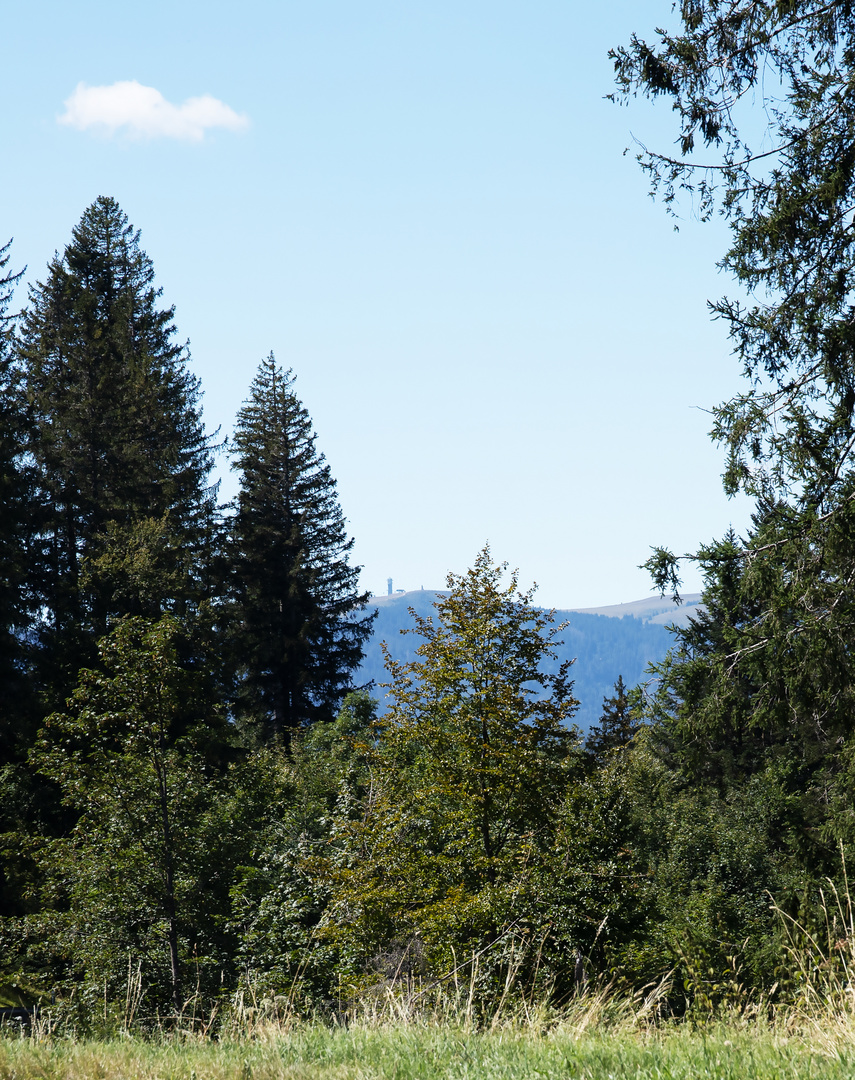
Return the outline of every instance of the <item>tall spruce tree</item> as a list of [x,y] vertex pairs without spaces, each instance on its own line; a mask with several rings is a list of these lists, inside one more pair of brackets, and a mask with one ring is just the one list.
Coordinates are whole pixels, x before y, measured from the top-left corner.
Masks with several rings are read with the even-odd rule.
[[10,241],[0,248],[0,391],[0,748],[0,763],[17,739],[7,726],[23,692],[23,645],[32,613],[27,580],[27,538],[30,509],[29,474],[22,452],[27,437],[26,406],[20,372],[13,353],[14,316],[8,313],[15,287],[24,272],[8,270]]
[[0,248],[0,916],[22,912],[26,870],[17,854],[14,833],[23,808],[31,800],[24,762],[39,722],[38,706],[33,691],[30,667],[30,641],[34,607],[29,568],[32,522],[32,472],[25,455],[28,431],[26,400],[20,369],[14,353],[14,315],[10,310],[14,289],[24,271],[8,271],[11,241]]
[[187,370],[185,349],[174,342],[173,308],[159,308],[152,263],[140,246],[139,237],[114,199],[101,196],[86,210],[62,256],[52,259],[45,281],[32,288],[19,346],[33,421],[29,450],[36,469],[39,549],[34,575],[41,613],[40,668],[47,704],[60,705],[75,682],[78,668],[95,660],[95,643],[115,618],[128,614],[156,617],[165,610],[180,611],[199,596],[199,561],[212,528],[213,496],[207,480],[212,465],[211,446],[201,423],[198,382]]
[[294,391],[294,374],[277,366],[272,353],[261,363],[234,432],[234,468],[240,472],[240,490],[231,523],[232,566],[235,600],[236,636],[241,665],[235,711],[266,740],[289,740],[290,733],[317,720],[332,720],[349,689],[374,617],[362,611],[369,594],[358,592],[359,568],[348,563],[354,540],[349,539],[329,466],[316,448],[312,421]]
[[374,617],[361,611],[369,596],[358,591],[359,568],[348,563],[354,540],[348,538],[335,484],[323,455],[318,452],[310,417],[293,390],[294,375],[278,367],[272,354],[261,364],[236,423],[234,467],[240,472],[240,489],[231,523],[232,564],[239,653],[242,667],[236,702],[237,713],[266,739],[288,739],[294,730],[319,720],[332,720],[351,683]]

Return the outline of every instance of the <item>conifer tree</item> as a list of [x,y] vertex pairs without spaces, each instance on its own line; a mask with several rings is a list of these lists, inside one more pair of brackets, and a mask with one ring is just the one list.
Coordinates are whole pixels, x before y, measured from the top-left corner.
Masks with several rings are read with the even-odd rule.
[[21,913],[24,888],[21,861],[16,855],[13,833],[24,805],[30,802],[24,762],[40,719],[31,683],[29,639],[34,615],[34,606],[28,563],[31,550],[32,506],[32,474],[24,454],[28,430],[26,401],[19,367],[14,354],[14,315],[9,311],[15,286],[24,272],[8,270],[11,241],[0,248],[0,916]]
[[165,610],[179,611],[199,596],[198,563],[212,526],[211,447],[201,424],[198,381],[187,371],[185,350],[174,342],[173,308],[159,308],[153,268],[125,214],[113,199],[101,196],[86,210],[62,256],[51,260],[45,281],[32,288],[19,348],[34,422],[29,447],[37,475],[39,555],[36,567],[39,606],[43,614],[40,638],[41,672],[49,702],[59,704],[75,683],[78,668],[94,659],[94,642],[105,633],[111,620],[126,614],[155,617]]
[[232,563],[239,652],[242,666],[235,708],[245,721],[256,725],[262,738],[289,738],[292,731],[317,720],[333,720],[362,656],[362,648],[374,617],[361,612],[368,595],[358,592],[359,569],[348,562],[354,541],[348,537],[330,469],[316,447],[310,417],[294,392],[292,372],[279,369],[272,354],[260,366],[247,401],[239,412],[235,436],[235,467],[240,473],[240,488],[231,525]]
[[620,749],[629,745],[637,732],[639,725],[634,715],[627,689],[620,675],[614,686],[614,696],[604,698],[600,723],[591,728],[586,739],[585,748],[595,759],[602,760],[609,751]]
[[[855,193],[855,95],[855,9],[850,0],[781,0],[776,2],[688,0],[674,7],[676,28],[612,51],[619,98],[665,96],[678,120],[677,150],[655,153],[642,147],[638,160],[668,207],[688,192],[701,218],[719,210],[731,228],[731,243],[718,265],[736,279],[738,292],[709,306],[726,327],[746,381],[741,391],[714,408],[712,437],[727,449],[724,485],[729,495],[741,490],[757,502],[748,534],[703,545],[693,557],[705,574],[704,614],[677,634],[677,647],[658,671],[661,681],[652,709],[670,758],[728,792],[761,776],[781,789],[788,829],[777,821],[769,843],[780,844],[824,875],[839,864],[838,840],[855,843],[851,801],[855,769],[855,657],[853,651],[855,556],[855,236],[850,215]],[[659,547],[647,564],[658,587],[679,592],[679,558]]]
[[22,693],[22,640],[31,616],[26,577],[27,523],[29,515],[29,475],[21,453],[26,437],[26,409],[19,368],[15,361],[12,345],[14,315],[7,314],[15,286],[24,272],[5,271],[10,259],[10,241],[0,248],[0,385],[0,697],[2,701],[0,716],[0,743],[8,752],[16,740],[7,729],[8,717]]

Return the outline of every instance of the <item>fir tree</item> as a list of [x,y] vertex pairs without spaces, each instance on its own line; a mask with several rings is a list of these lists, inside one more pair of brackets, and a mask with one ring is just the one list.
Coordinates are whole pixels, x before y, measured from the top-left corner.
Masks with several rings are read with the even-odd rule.
[[231,525],[233,575],[242,673],[236,703],[237,712],[246,720],[258,724],[263,738],[289,738],[292,731],[318,720],[331,720],[351,686],[352,674],[362,659],[362,648],[374,617],[361,612],[368,595],[358,592],[359,568],[348,563],[354,540],[348,539],[330,468],[316,448],[310,417],[294,392],[292,373],[278,368],[272,353],[260,366],[247,401],[239,412],[234,440],[236,453],[234,466],[240,473],[240,488]]
[[22,448],[26,439],[26,408],[19,370],[13,351],[14,316],[7,312],[12,300],[14,288],[24,272],[5,271],[10,259],[10,242],[0,247],[0,382],[0,688],[1,708],[0,719],[0,744],[8,752],[16,740],[12,733],[6,730],[9,715],[22,694],[23,641],[32,614],[27,585],[27,539],[30,499],[28,470],[23,459]]
[[187,371],[185,350],[174,342],[173,309],[159,308],[153,266],[117,202],[102,196],[86,210],[62,256],[51,260],[46,280],[31,289],[30,306],[23,323],[20,351],[33,418],[30,448],[37,474],[40,549],[36,570],[41,612],[41,669],[49,702],[60,703],[74,684],[78,668],[94,659],[94,644],[114,619],[126,614],[155,617],[165,610],[181,611],[199,595],[199,560],[212,527],[211,448],[202,428],[197,380]]
[[608,752],[626,747],[631,743],[640,726],[634,716],[627,689],[620,675],[614,686],[615,696],[604,698],[600,723],[590,729],[585,742],[585,749],[596,759],[602,761]]
[[39,721],[38,705],[32,689],[30,643],[34,606],[29,569],[32,523],[32,473],[24,453],[28,431],[27,409],[20,368],[14,354],[14,315],[9,311],[15,286],[24,272],[6,271],[10,258],[10,242],[0,248],[0,915],[17,915],[24,909],[25,880],[28,872],[17,852],[13,835],[24,806],[31,803],[29,777],[24,763]]
[[[853,656],[855,553],[855,233],[850,225],[855,185],[855,95],[855,9],[849,0],[762,3],[740,0],[725,4],[695,0],[675,5],[676,31],[659,30],[650,44],[637,36],[613,54],[619,96],[665,96],[678,120],[677,152],[655,153],[643,148],[638,159],[667,205],[688,191],[701,218],[719,209],[731,228],[731,243],[718,265],[735,277],[739,294],[709,305],[726,326],[746,381],[743,390],[713,409],[713,438],[727,449],[724,489],[756,498],[756,514],[746,536],[705,545],[693,557],[705,573],[705,615],[677,634],[677,647],[658,671],[662,683],[653,705],[661,745],[696,777],[706,777],[733,797],[735,788],[761,778],[782,791],[784,824],[777,822],[769,838],[824,874],[839,864],[838,840],[855,844],[851,794],[855,780],[855,662]],[[661,547],[647,563],[659,588],[679,589],[679,559]]]

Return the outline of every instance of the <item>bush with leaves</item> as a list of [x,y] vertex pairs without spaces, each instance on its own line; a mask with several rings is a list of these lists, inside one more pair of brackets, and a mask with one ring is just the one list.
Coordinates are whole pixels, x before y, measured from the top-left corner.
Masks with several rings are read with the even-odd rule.
[[323,930],[335,871],[345,856],[344,837],[351,822],[361,814],[369,780],[368,759],[374,739],[376,703],[364,690],[349,694],[334,721],[314,725],[293,738],[289,753],[274,746],[256,751],[247,759],[231,798],[245,805],[249,798],[255,805],[250,859],[240,869],[232,893],[232,927],[240,942],[238,955],[243,977],[257,992],[287,996],[292,1007],[313,1009],[330,1007],[342,978],[352,977],[355,970],[345,951]]
[[663,756],[655,727],[642,730],[623,762],[621,788],[631,808],[632,826],[647,878],[644,888],[646,903],[644,922],[633,929],[618,950],[620,971],[629,982],[639,985],[674,972],[672,1006],[679,1011],[691,1008],[704,1011],[725,1003],[743,1005],[754,993],[768,994],[784,983],[781,926],[773,911],[773,900],[779,900],[786,908],[798,910],[810,879],[795,861],[782,859],[775,842],[790,812],[786,778],[766,771],[721,795],[715,788],[689,783],[681,772],[673,770]]

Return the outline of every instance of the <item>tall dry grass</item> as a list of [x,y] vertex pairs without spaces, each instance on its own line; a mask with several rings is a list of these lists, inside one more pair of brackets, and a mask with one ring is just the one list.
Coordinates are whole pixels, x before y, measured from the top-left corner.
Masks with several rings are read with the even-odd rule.
[[844,851],[841,844],[842,890],[830,879],[826,879],[826,887],[820,890],[820,931],[812,931],[803,923],[773,905],[785,932],[785,951],[795,978],[795,993],[792,1001],[779,1010],[779,1023],[791,1030],[805,1033],[815,1043],[832,1052],[841,1047],[855,1047],[855,906],[850,888]]
[[821,931],[813,931],[775,907],[785,931],[788,966],[795,974],[795,992],[788,1003],[773,1007],[765,999],[748,1000],[703,1022],[674,1020],[668,1006],[671,985],[668,978],[634,993],[619,992],[610,984],[587,983],[559,1007],[544,994],[518,984],[522,964],[510,959],[503,984],[487,1012],[479,991],[483,974],[476,954],[438,979],[392,977],[336,1003],[323,1017],[306,1018],[299,981],[285,994],[267,993],[249,978],[239,991],[205,1012],[198,994],[188,999],[180,1017],[164,1022],[143,1015],[144,990],[140,967],[129,963],[124,1001],[119,1003],[111,1036],[95,1041],[82,1039],[70,1012],[45,1007],[26,1036],[0,1032],[0,1080],[251,1080],[340,1080],[394,1077],[398,1080],[468,1080],[562,1076],[591,1080],[624,1077],[728,1077],[851,1080],[855,1073],[855,909],[844,862],[841,888],[829,881],[821,893]]

